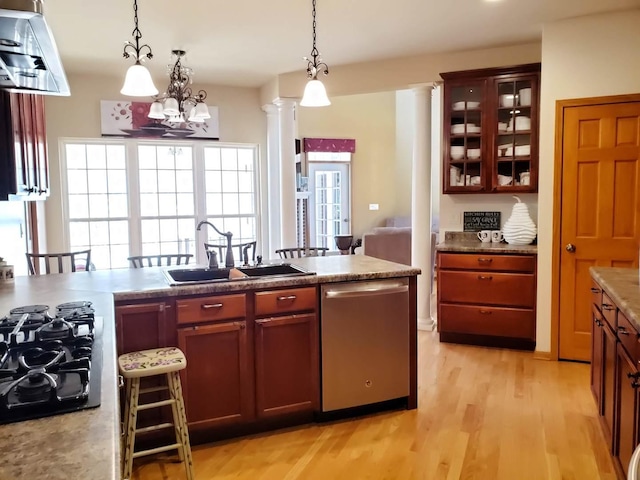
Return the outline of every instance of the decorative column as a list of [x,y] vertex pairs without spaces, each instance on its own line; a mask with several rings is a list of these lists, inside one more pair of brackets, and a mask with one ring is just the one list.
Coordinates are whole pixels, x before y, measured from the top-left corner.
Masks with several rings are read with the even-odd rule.
[[271,245],[272,249],[296,246],[296,180],[295,175],[296,171],[295,164],[295,116],[294,116],[296,100],[287,98],[280,98],[273,102],[278,108],[279,133],[280,203],[279,207],[280,225],[280,245],[275,244]]
[[430,84],[413,87],[415,117],[412,174],[412,242],[411,250],[412,258],[412,265],[421,269],[422,274],[417,277],[417,304],[418,330],[434,330],[435,323],[431,315],[430,301],[431,293],[431,272],[433,267],[431,257],[431,98],[433,86]]
[[273,104],[267,104],[262,108],[266,113],[267,119],[267,213],[268,224],[266,229],[263,228],[263,236],[267,243],[261,247],[265,259],[268,259],[275,255],[274,251],[281,246],[281,227],[280,204],[280,137],[278,107]]

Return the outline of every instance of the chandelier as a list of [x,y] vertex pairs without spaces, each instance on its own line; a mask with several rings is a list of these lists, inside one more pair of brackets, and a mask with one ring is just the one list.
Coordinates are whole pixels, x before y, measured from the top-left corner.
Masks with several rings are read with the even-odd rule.
[[141,64],[145,59],[151,59],[153,56],[150,46],[147,44],[139,45],[142,35],[138,25],[138,11],[137,0],[134,0],[134,29],[132,33],[135,43],[128,41],[125,42],[123,53],[124,58],[135,57],[135,64],[129,67],[127,71],[124,84],[121,90],[121,94],[129,96],[150,96],[157,95],[158,91],[153,82],[150,74],[146,67]]
[[322,62],[318,51],[316,47],[316,0],[312,0],[312,12],[313,46],[311,52],[311,60],[307,57],[303,58],[308,62],[307,71],[307,75],[310,79],[305,88],[303,97],[300,103],[301,106],[317,107],[330,105],[331,103],[327,96],[325,88],[321,81],[317,79],[317,73],[322,72],[325,76],[329,73],[327,64]]
[[153,119],[166,120],[171,123],[183,123],[188,122],[201,123],[210,118],[208,107],[204,101],[207,96],[207,91],[201,90],[194,94],[191,87],[193,70],[181,63],[186,52],[182,50],[172,50],[172,56],[176,57],[175,65],[168,64],[169,84],[165,92],[156,97],[150,108],[148,117]]

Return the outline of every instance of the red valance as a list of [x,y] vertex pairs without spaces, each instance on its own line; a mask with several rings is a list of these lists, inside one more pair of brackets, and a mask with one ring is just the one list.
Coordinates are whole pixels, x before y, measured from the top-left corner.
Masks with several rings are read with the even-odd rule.
[[316,138],[304,138],[304,152],[344,152],[355,153],[355,139],[338,139]]

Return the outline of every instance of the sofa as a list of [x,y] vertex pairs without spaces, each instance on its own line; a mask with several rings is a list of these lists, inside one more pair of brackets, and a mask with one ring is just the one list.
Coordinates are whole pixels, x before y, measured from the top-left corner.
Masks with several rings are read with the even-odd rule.
[[366,255],[390,261],[407,265],[411,265],[411,234],[410,217],[394,217],[387,219],[384,226],[373,228],[372,231],[363,235],[363,253]]

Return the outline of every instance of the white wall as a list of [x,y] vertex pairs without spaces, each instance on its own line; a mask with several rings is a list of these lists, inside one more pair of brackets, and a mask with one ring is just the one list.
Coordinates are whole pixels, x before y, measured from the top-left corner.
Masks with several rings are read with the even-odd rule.
[[[101,138],[100,111],[100,100],[131,100],[131,97],[123,97],[119,92],[123,81],[122,77],[98,75],[93,76],[81,75],[69,75],[72,96],[68,97],[59,97],[47,96],[45,102],[47,131],[52,191],[50,198],[45,203],[46,217],[47,251],[64,251],[63,239],[62,210],[60,185],[59,138]],[[266,117],[261,108],[258,89],[226,87],[196,84],[195,88],[207,90],[207,104],[219,106],[220,141],[228,142],[259,144],[262,167],[262,171],[266,171]],[[155,79],[156,85],[161,89],[166,79]],[[266,198],[266,187],[261,190],[262,199]],[[132,99],[140,102],[145,99]]]
[[539,244],[538,248],[537,351],[550,351],[551,282],[552,278],[551,264],[552,248],[553,206],[555,112],[556,100],[635,93],[640,92],[640,9],[625,12],[585,17],[545,25],[543,29],[540,134],[540,158],[538,212]]

